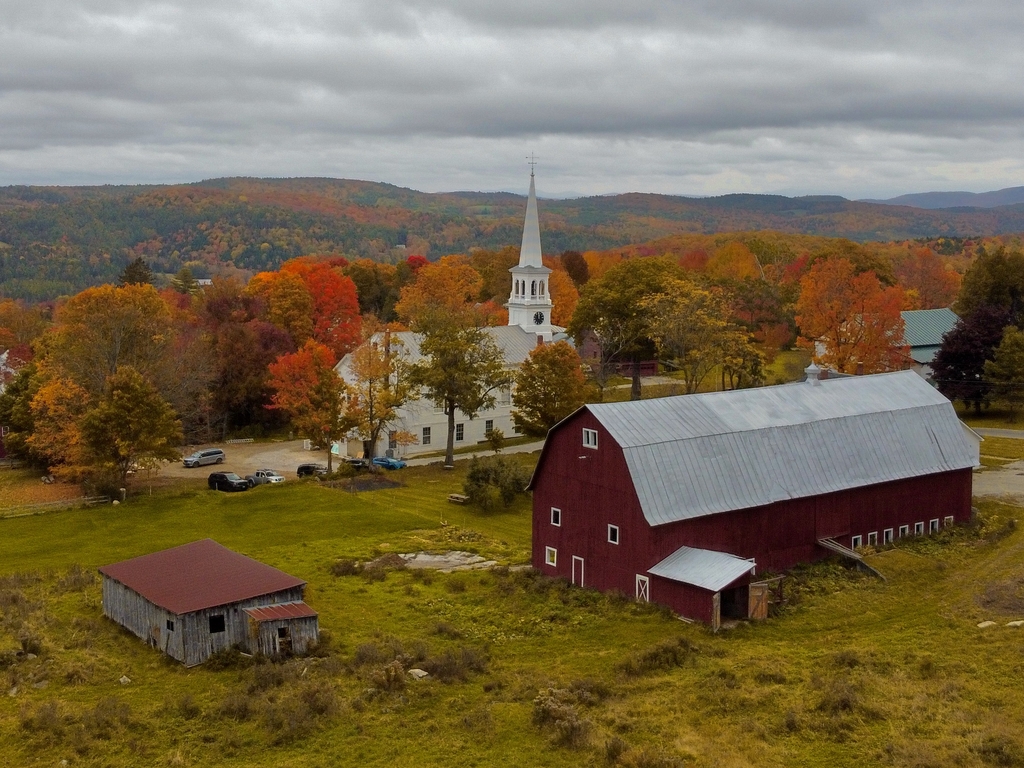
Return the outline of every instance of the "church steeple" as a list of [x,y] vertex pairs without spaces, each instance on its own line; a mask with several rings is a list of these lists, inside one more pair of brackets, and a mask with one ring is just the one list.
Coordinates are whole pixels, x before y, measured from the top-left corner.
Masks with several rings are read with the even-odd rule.
[[536,197],[534,172],[531,168],[529,192],[521,248],[519,266],[530,266],[543,267],[540,235],[539,218]]
[[517,325],[530,332],[540,335],[547,341],[551,340],[553,331],[551,321],[552,305],[548,288],[548,280],[551,270],[543,265],[534,173],[531,166],[530,183],[519,262],[517,266],[511,268],[512,278],[512,290],[507,306],[509,313],[508,325]]

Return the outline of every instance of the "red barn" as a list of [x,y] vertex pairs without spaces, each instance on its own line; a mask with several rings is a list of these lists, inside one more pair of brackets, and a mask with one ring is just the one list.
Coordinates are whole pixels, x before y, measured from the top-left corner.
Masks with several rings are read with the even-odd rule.
[[641,401],[586,405],[551,430],[534,476],[533,565],[542,572],[601,590],[617,590],[666,605],[681,615],[717,626],[722,616],[746,617],[753,607],[751,584],[765,571],[776,572],[829,555],[829,549],[858,546],[932,532],[945,525],[970,520],[973,468],[979,464],[979,437],[959,421],[950,402],[912,371],[819,381],[816,369],[810,369],[807,383]]

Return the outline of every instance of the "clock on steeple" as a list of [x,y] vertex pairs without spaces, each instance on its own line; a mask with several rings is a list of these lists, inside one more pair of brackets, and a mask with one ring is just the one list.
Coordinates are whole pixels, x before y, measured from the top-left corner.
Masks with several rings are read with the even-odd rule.
[[535,325],[543,325],[545,316],[543,312],[537,311],[533,316],[533,320]]

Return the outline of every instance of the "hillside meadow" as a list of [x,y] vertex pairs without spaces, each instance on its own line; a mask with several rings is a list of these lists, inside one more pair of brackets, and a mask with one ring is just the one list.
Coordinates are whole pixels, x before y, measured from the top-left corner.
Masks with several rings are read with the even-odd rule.
[[[655,608],[506,568],[450,575],[360,567],[356,562],[404,551],[465,549],[514,565],[527,562],[530,544],[529,499],[492,513],[447,504],[446,494],[460,489],[465,463],[452,473],[425,466],[388,476],[403,486],[355,494],[296,481],[232,496],[183,487],[131,499],[125,505],[0,520],[0,760],[16,765],[326,766],[538,765],[707,766],[949,766],[1024,765],[1024,700],[1019,691],[1024,630],[1004,626],[1024,616],[1024,532],[1013,523],[1022,510],[993,502],[982,503],[980,524],[872,554],[870,560],[889,580],[874,580],[826,563],[788,578],[787,603],[773,619],[712,634]],[[319,613],[326,641],[313,658],[259,663],[229,655],[200,668],[185,669],[102,618],[97,566],[207,536],[309,581],[307,600]],[[404,672],[412,666],[429,670],[432,676],[415,682]]]

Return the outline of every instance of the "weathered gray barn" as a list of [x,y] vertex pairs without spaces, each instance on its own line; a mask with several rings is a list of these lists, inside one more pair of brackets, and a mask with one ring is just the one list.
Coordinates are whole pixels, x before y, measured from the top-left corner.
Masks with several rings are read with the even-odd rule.
[[236,645],[249,652],[270,655],[287,652],[304,653],[318,638],[318,614],[302,601],[306,582],[226,548],[209,538],[102,567],[104,614],[152,645],[188,666],[200,664],[215,652]]

